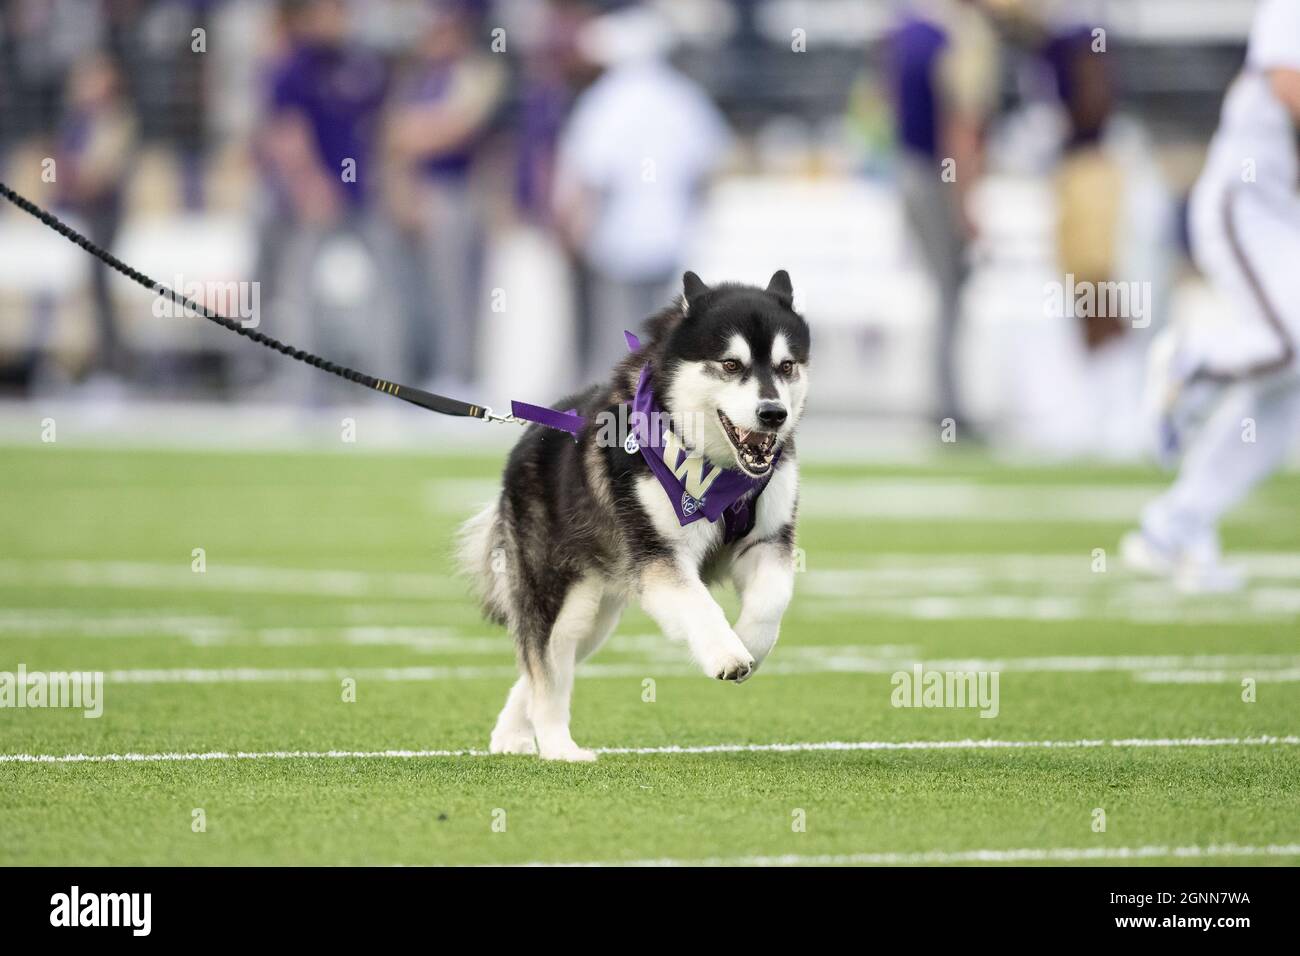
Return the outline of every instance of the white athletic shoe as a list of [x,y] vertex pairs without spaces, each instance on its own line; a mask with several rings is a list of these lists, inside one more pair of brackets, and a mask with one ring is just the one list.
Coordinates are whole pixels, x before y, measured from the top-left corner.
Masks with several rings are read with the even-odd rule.
[[1172,577],[1177,565],[1176,555],[1159,547],[1139,529],[1125,533],[1120,542],[1120,556],[1125,566],[1138,573],[1155,577]]
[[1139,573],[1169,580],[1180,592],[1188,594],[1221,594],[1239,592],[1245,586],[1246,578],[1241,568],[1222,564],[1219,557],[1217,545],[1211,543],[1178,551],[1164,548],[1140,529],[1125,534],[1120,543],[1120,558],[1126,566]]
[[1145,383],[1141,405],[1143,422],[1154,446],[1155,456],[1163,467],[1174,467],[1185,446],[1188,435],[1207,414],[1218,391],[1210,382],[1193,380],[1198,366],[1187,345],[1184,332],[1175,324],[1169,324],[1153,338],[1148,351]]

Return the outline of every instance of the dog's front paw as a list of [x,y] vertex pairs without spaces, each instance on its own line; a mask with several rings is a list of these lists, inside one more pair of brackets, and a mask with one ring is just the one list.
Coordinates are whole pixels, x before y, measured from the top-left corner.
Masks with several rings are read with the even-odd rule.
[[736,631],[738,638],[753,659],[753,663],[748,672],[740,677],[736,678],[737,683],[741,683],[753,677],[774,646],[776,638],[774,634],[744,628],[743,625],[738,625]]
[[703,669],[707,675],[720,680],[741,682],[748,678],[756,666],[755,660],[737,639],[734,647],[723,647],[717,653],[709,655],[702,663]]

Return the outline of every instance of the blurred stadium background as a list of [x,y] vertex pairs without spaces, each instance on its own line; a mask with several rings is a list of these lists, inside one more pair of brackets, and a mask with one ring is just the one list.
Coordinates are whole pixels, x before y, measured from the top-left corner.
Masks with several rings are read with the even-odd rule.
[[[917,121],[931,123],[913,67],[927,55],[907,26],[952,18],[961,0],[665,0],[648,5],[585,0],[39,0],[8,0],[0,26],[0,174],[17,191],[57,212],[163,283],[202,284],[207,305],[256,315],[263,331],[373,373],[500,407],[511,397],[544,402],[599,374],[620,349],[621,333],[668,296],[683,267],[714,279],[758,280],[786,267],[817,336],[814,423],[871,417],[877,428],[839,441],[890,444],[951,415],[997,447],[1038,455],[1137,458],[1142,446],[1135,413],[1147,336],[1164,322],[1213,313],[1217,304],[1186,260],[1180,213],[1230,80],[1241,64],[1252,0],[985,0],[991,42],[959,83],[980,123],[979,163],[961,167],[969,222],[936,241],[906,186]],[[97,435],[154,434],[157,417],[193,416],[178,440],[257,432],[273,420],[298,430],[344,405],[373,408],[365,442],[426,441],[432,431],[465,436],[364,395],[197,321],[160,314],[148,293],[102,273],[90,257],[12,208],[0,210],[0,379],[6,431],[30,432],[30,403],[92,411]],[[1067,274],[1148,284],[1150,328],[1045,315],[1045,290]],[[955,328],[951,374],[935,353]]]

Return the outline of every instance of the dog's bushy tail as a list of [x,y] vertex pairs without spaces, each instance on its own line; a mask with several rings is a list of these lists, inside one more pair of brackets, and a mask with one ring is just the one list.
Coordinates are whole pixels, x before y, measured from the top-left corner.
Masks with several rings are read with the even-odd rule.
[[487,619],[499,625],[507,626],[507,609],[509,605],[509,580],[504,526],[500,518],[501,499],[497,498],[464,523],[459,530],[457,542],[457,558],[458,572],[470,581]]

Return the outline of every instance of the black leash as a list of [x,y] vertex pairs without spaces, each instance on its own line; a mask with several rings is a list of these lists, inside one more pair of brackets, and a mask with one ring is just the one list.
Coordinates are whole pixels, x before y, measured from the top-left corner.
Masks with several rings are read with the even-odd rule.
[[210,310],[172,289],[151,279],[96,245],[52,214],[29,201],[0,181],[0,195],[83,249],[113,269],[154,293],[168,297],[175,303],[226,329],[298,361],[362,386],[373,389],[444,415],[476,418],[489,421],[513,422],[513,416],[495,415],[490,408],[439,395],[417,388],[374,377],[289,345]]

